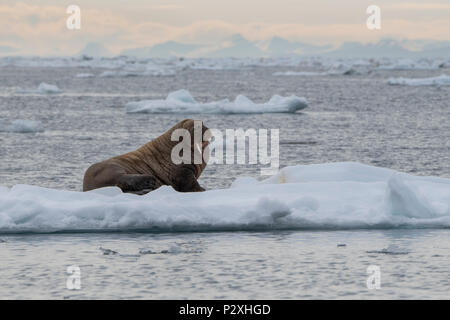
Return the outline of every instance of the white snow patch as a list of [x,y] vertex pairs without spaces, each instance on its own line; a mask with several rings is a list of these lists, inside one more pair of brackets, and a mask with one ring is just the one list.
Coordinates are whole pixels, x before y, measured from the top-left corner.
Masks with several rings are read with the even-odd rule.
[[10,123],[8,123],[0,122],[0,132],[26,133],[42,132],[45,130],[44,129],[41,122],[37,121],[27,120],[15,120]]
[[62,90],[55,85],[50,84],[43,82],[41,83],[40,83],[37,89],[20,89],[16,91],[17,93],[36,94],[55,94],[62,93]]

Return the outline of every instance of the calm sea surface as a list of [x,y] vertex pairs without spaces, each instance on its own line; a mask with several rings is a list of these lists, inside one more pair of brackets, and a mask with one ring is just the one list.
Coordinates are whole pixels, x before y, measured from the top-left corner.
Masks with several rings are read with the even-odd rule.
[[[236,70],[181,70],[174,76],[109,77],[77,78],[78,73],[102,73],[103,69],[2,66],[0,70],[0,121],[23,119],[40,121],[46,131],[34,133],[0,132],[0,186],[28,184],[80,192],[84,172],[90,164],[133,150],[164,132],[175,123],[185,118],[202,119],[208,127],[220,129],[255,128],[280,129],[280,166],[343,161],[355,161],[418,175],[428,175],[450,178],[450,87],[426,87],[388,86],[385,81],[390,77],[432,77],[450,70],[376,71],[366,75],[274,76],[273,72],[297,69],[284,67],[253,67]],[[127,233],[32,235],[0,235],[0,299],[39,298],[64,299],[93,298],[182,299],[189,298],[216,299],[371,298],[450,298],[450,230],[374,230],[324,231],[134,234]],[[304,96],[309,102],[309,108],[295,114],[226,115],[152,114],[125,114],[124,105],[130,101],[165,98],[168,92],[187,88],[198,101],[205,102],[227,98],[232,100],[240,93],[257,102],[265,102],[275,94]],[[199,181],[206,189],[225,188],[238,176],[259,177],[259,165],[216,165],[207,167]],[[18,88],[36,88],[42,82],[55,84],[65,92],[56,95],[18,94]],[[67,290],[67,266],[77,265],[81,272],[81,290]],[[381,289],[367,289],[367,266],[380,266]]]

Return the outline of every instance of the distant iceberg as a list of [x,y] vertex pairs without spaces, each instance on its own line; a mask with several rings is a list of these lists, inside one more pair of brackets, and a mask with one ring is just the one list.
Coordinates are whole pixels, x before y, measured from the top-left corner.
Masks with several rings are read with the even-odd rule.
[[41,83],[40,83],[37,89],[20,89],[15,92],[20,93],[39,94],[55,94],[62,93],[62,90],[55,85],[50,84],[43,82]]
[[105,71],[100,74],[99,77],[103,78],[116,77],[132,77],[141,76],[141,73],[132,71],[126,71],[120,70],[118,71]]
[[44,130],[43,126],[42,126],[41,122],[37,121],[27,120],[15,120],[10,123],[6,123],[0,122],[0,132],[26,133],[43,132]]
[[432,61],[421,59],[423,60],[402,59],[398,59],[400,60],[392,61],[388,64],[381,65],[376,69],[381,70],[434,70],[438,69],[442,66],[442,62],[438,60],[430,60]]
[[402,78],[404,77],[396,78],[389,78],[388,80],[388,84],[393,85],[417,86],[450,86],[450,76],[445,75],[441,75],[437,77],[423,78]]
[[41,68],[45,67],[56,68],[62,67],[67,68],[87,68],[115,70],[119,70],[139,73],[141,75],[172,75],[180,70],[188,69],[211,70],[240,70],[244,68],[263,67],[299,67],[323,71],[334,69],[343,69],[335,70],[337,75],[352,69],[358,72],[364,73],[368,70],[432,70],[450,67],[449,59],[433,58],[408,59],[390,58],[373,58],[355,59],[351,57],[345,58],[336,58],[324,56],[319,57],[315,56],[310,57],[295,55],[263,58],[259,57],[247,58],[178,58],[174,57],[162,58],[140,58],[124,56],[108,57],[93,57],[82,55],[70,57],[26,57],[14,56],[0,57],[0,66],[37,67]]
[[95,77],[95,75],[91,73],[80,73],[76,75],[76,78],[90,78]]
[[329,163],[327,164],[301,165],[284,168],[271,178],[261,181],[251,178],[238,178],[231,188],[195,193],[180,193],[166,185],[144,196],[122,193],[119,188],[111,187],[85,192],[65,191],[25,185],[17,185],[11,188],[0,187],[0,233],[16,232],[95,231],[115,231],[138,230],[142,232],[281,230],[366,229],[419,228],[450,228],[450,179],[414,176],[383,168],[374,167],[357,163]]
[[245,96],[240,95],[232,102],[227,99],[206,103],[197,102],[188,91],[183,89],[170,93],[165,100],[146,100],[126,103],[126,113],[198,113],[221,114],[235,114],[258,113],[293,113],[299,110],[306,108],[308,104],[306,99],[295,96],[283,97],[275,95],[266,103],[255,103]]
[[349,75],[357,75],[366,74],[370,71],[358,69],[360,70],[358,70],[352,67],[342,67],[340,68],[331,68],[327,71],[321,72],[298,72],[294,71],[280,72],[276,72],[272,74],[275,76],[325,76],[329,75],[333,76],[342,75],[348,76]]
[[271,75],[276,76],[317,76],[326,74],[327,73],[319,72],[314,72],[300,71],[302,72],[294,71],[288,71],[284,72],[276,72]]

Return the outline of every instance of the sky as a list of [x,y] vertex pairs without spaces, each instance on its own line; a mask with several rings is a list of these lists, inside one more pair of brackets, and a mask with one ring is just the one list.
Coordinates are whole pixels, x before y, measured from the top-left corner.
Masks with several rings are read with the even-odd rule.
[[[276,35],[294,41],[301,41],[316,44],[338,44],[349,41],[374,42],[383,38],[406,39],[426,39],[450,41],[450,0],[409,1],[395,0],[196,0],[34,0],[27,1],[12,0],[0,0],[0,48],[15,48],[17,54],[36,55],[69,55],[77,53],[89,42],[99,42],[116,54],[125,49],[149,46],[162,42],[172,40],[188,43],[195,43],[221,46],[231,36],[238,33],[250,40],[263,42]],[[81,30],[69,30],[66,26],[67,15],[66,8],[70,5],[78,5],[81,10]],[[366,25],[367,16],[366,10],[369,5],[378,5],[381,10],[381,30],[369,30]]]

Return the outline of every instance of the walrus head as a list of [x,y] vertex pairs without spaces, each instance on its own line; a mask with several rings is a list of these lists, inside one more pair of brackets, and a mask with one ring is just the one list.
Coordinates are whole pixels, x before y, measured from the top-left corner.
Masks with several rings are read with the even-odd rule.
[[[172,151],[180,142],[187,143],[191,151],[191,158],[189,163],[183,163],[182,166],[192,169],[194,172],[196,177],[198,179],[206,166],[205,158],[209,158],[202,156],[209,143],[209,139],[203,142],[203,138],[208,129],[201,120],[185,119],[175,125],[163,134],[142,147],[138,151],[145,153],[150,150],[153,155],[157,152],[158,154],[157,158],[159,163],[166,163],[169,167],[174,166],[179,166],[181,165],[176,165],[171,157]],[[174,134],[177,129],[180,129],[186,133],[189,133],[190,141],[184,141],[186,136],[181,136],[177,134]],[[170,162],[171,166],[168,163]]]
[[172,134],[175,130],[180,129],[185,130],[189,133],[190,139],[189,144],[191,157],[190,162],[195,168],[196,178],[199,178],[207,163],[205,161],[204,152],[210,141],[209,140],[203,141],[205,133],[208,129],[203,123],[203,121],[199,120],[185,119],[177,124],[168,131],[171,135],[171,140],[174,144],[172,148],[181,142],[181,138],[177,140],[172,138]]

